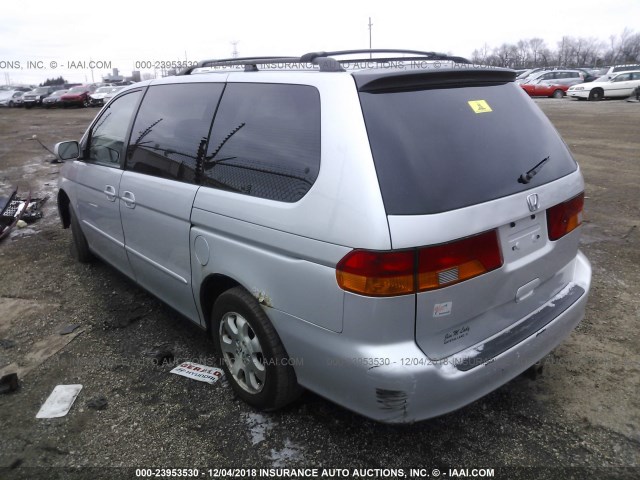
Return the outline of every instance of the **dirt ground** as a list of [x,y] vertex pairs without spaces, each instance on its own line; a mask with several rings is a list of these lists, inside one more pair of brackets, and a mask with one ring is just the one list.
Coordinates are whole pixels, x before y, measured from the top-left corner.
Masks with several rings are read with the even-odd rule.
[[[547,99],[536,101],[567,141],[587,180],[582,249],[593,264],[593,284],[585,318],[568,340],[546,358],[543,374],[535,380],[522,376],[466,408],[442,417],[408,426],[386,426],[369,421],[308,392],[286,410],[270,414],[256,412],[236,398],[223,381],[212,386],[170,374],[171,365],[157,365],[142,353],[163,344],[174,351],[177,360],[212,358],[212,345],[203,333],[105,264],[78,265],[69,254],[70,231],[60,228],[55,199],[59,164],[48,163],[53,158],[32,136],[50,148],[59,140],[78,139],[97,110],[0,109],[0,194],[15,184],[40,196],[49,195],[44,218],[22,230],[16,229],[0,245],[0,371],[18,371],[21,382],[19,391],[0,395],[0,478],[66,478],[70,475],[135,478],[135,470],[116,470],[112,467],[199,468],[202,476],[217,476],[210,468],[402,468],[408,477],[410,468],[426,468],[425,475],[457,476],[449,468],[494,468],[496,478],[583,478],[594,471],[601,478],[640,478],[640,341],[638,334],[640,271],[640,105],[623,101],[584,102]],[[35,419],[40,407],[57,384],[83,384],[83,389],[68,415],[55,419]],[[102,410],[91,409],[86,402],[103,395],[108,405]],[[73,324],[81,325],[72,335],[60,336],[60,329]],[[367,478],[383,478],[375,472],[366,471]]]

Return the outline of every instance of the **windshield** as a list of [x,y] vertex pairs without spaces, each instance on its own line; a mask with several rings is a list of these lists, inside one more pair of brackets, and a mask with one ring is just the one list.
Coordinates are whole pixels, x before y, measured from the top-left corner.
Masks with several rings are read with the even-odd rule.
[[76,86],[78,87],[74,87],[69,90],[68,93],[81,93],[86,91],[86,88],[81,86]]
[[65,93],[67,93],[67,90],[60,90],[53,92],[51,96],[54,97],[62,96]]
[[[427,89],[378,93],[360,92],[360,98],[375,165],[386,210],[388,215],[417,215],[438,213],[485,202],[520,192],[552,181],[576,170],[577,166],[566,146],[548,119],[517,84],[510,82],[498,85]],[[526,184],[520,181],[523,172],[528,172],[547,157],[543,168]]]
[[100,87],[94,92],[97,93],[107,93],[111,91],[113,87]]
[[48,88],[46,87],[41,87],[39,88],[35,88],[37,89],[33,90],[33,93],[42,94],[42,93],[46,93],[48,92]]

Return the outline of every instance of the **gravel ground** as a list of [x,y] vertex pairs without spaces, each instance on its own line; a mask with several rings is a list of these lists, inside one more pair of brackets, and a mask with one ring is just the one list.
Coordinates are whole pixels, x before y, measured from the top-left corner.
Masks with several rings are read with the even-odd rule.
[[[534,380],[523,375],[468,407],[439,418],[405,426],[385,426],[365,419],[308,392],[291,407],[276,413],[258,413],[237,399],[225,382],[210,385],[170,374],[171,364],[157,365],[143,353],[162,345],[173,350],[176,360],[212,361],[212,345],[205,334],[104,263],[80,265],[69,256],[70,231],[61,229],[54,204],[59,166],[37,140],[50,148],[59,140],[78,139],[97,110],[0,109],[0,194],[15,184],[40,196],[49,195],[44,218],[22,230],[17,229],[0,244],[0,371],[18,370],[21,381],[20,390],[0,396],[0,478],[136,478],[135,468],[198,468],[200,477],[248,477],[247,472],[219,472],[212,468],[320,468],[349,469],[349,477],[355,477],[353,469],[404,469],[400,472],[356,471],[364,479],[420,473],[435,478],[434,468],[439,468],[441,477],[471,476],[473,468],[494,468],[494,478],[581,478],[594,473],[603,478],[640,478],[640,344],[638,337],[640,217],[640,105],[621,101],[589,102],[545,99],[537,101],[571,148],[582,169],[587,185],[582,248],[593,264],[594,276],[586,317],[569,339],[546,358],[543,374]],[[83,384],[83,388],[68,416],[55,419],[35,419],[40,407],[57,384]],[[101,396],[108,401],[105,409],[90,408],[86,402]],[[72,335],[61,336],[58,331],[71,324],[81,325]],[[301,478],[305,472],[282,472],[281,478]],[[337,478],[345,472],[324,472]],[[410,472],[409,468],[425,468],[423,472]]]

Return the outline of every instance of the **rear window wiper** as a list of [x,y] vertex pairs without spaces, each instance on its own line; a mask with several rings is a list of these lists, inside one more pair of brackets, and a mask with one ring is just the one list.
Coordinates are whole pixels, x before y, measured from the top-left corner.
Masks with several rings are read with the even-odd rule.
[[518,178],[518,182],[524,184],[528,184],[531,180],[542,168],[545,164],[550,158],[550,156],[548,156],[542,160],[531,169],[525,173],[524,173]]

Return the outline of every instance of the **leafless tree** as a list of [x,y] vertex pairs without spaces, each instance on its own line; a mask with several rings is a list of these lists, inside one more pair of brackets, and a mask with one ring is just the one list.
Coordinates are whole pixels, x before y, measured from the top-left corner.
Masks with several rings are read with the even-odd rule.
[[626,63],[640,63],[640,33],[626,27],[620,35],[610,35],[608,43],[593,37],[577,37],[565,36],[558,42],[555,50],[548,48],[544,40],[538,37],[520,40],[515,44],[504,43],[500,46],[492,49],[485,43],[481,49],[474,50],[472,57],[474,62],[497,66],[510,67],[546,67],[554,65],[562,65],[574,67],[594,67]]

